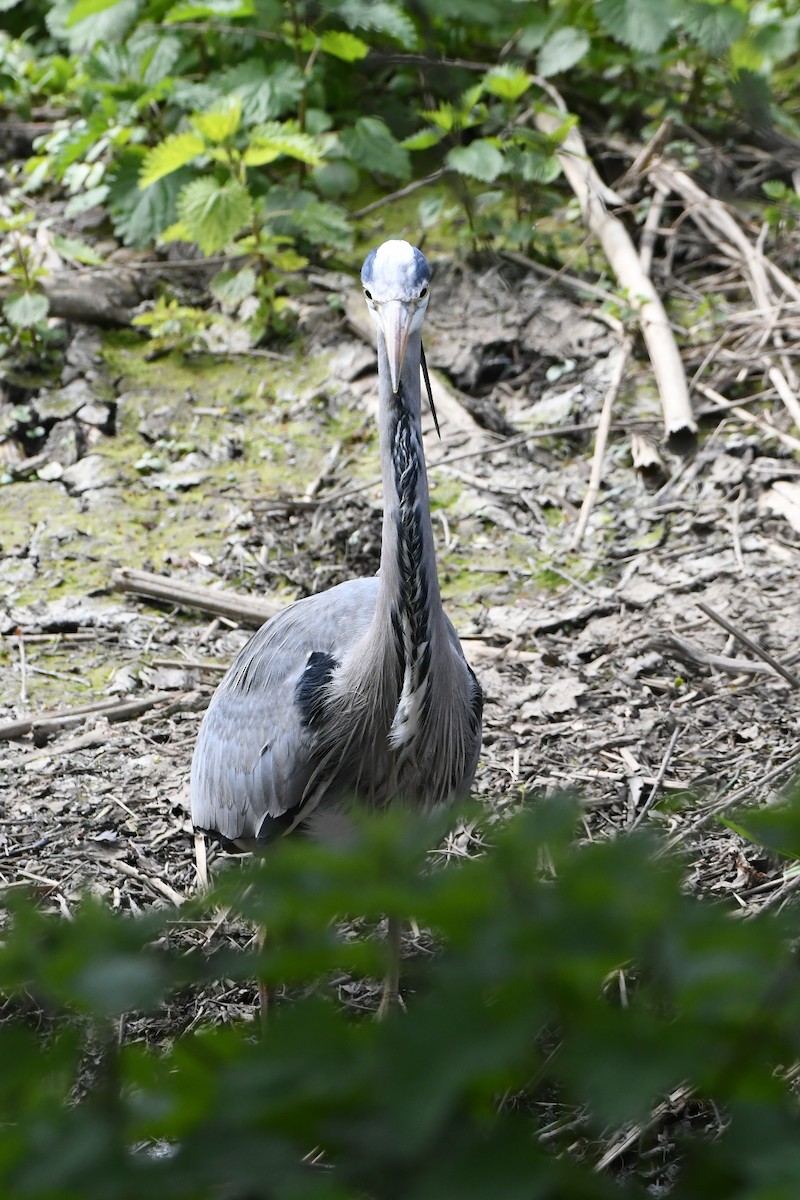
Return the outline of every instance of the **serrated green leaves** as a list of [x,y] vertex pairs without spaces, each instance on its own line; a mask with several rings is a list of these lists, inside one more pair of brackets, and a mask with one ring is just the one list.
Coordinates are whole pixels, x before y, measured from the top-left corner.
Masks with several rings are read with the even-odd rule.
[[490,139],[477,139],[468,146],[455,148],[449,151],[446,157],[446,162],[453,170],[483,182],[493,182],[503,171],[505,164],[504,155]]
[[256,273],[252,267],[245,267],[240,270],[224,270],[217,273],[211,281],[210,290],[224,312],[231,313],[235,311],[241,303],[255,292],[257,284]]
[[530,87],[532,80],[528,73],[522,69],[511,64],[501,64],[488,72],[483,81],[483,86],[487,91],[505,101],[512,102],[520,98]]
[[661,47],[669,33],[676,8],[677,0],[596,0],[595,9],[600,22],[612,37],[637,51],[648,53],[655,52]]
[[710,55],[723,55],[743,34],[747,26],[747,15],[732,4],[724,3],[691,3],[682,10],[681,19],[684,27]]
[[292,213],[292,224],[313,244],[331,247],[344,251],[348,250],[352,247],[353,233],[345,212],[338,206],[322,201],[312,200]]
[[545,79],[569,69],[582,59],[589,50],[590,40],[586,31],[567,26],[555,31],[542,45],[537,58],[537,71]]
[[77,0],[70,10],[67,20],[67,26],[73,26],[88,18],[99,14],[117,6],[120,0]]
[[351,29],[360,28],[366,30],[373,30],[387,35],[408,49],[416,48],[418,41],[416,29],[406,10],[399,4],[392,3],[388,0],[345,0],[335,6],[344,21]]
[[205,142],[199,133],[185,132],[171,135],[148,152],[143,162],[139,179],[139,186],[144,190],[163,177],[190,163],[205,151]]
[[315,167],[321,163],[322,157],[319,141],[307,134],[299,131],[293,123],[270,122],[259,126],[251,131],[248,147],[243,154],[243,162],[249,166],[258,166],[267,164],[282,156],[286,156]]
[[240,127],[242,111],[242,102],[240,97],[234,95],[226,99],[216,107],[204,113],[194,114],[191,118],[191,122],[197,132],[208,142],[214,145],[220,145],[233,137]]
[[216,180],[209,178],[199,178],[184,187],[178,199],[178,217],[192,241],[197,242],[204,254],[210,255],[221,251],[247,227],[252,217],[252,201],[249,193],[243,185],[235,181],[220,185]]
[[218,20],[251,17],[255,15],[255,6],[253,0],[199,0],[195,3],[187,0],[187,2],[177,3],[171,7],[162,19],[167,23],[176,23],[184,21],[197,21],[214,17]]
[[394,137],[384,122],[376,117],[362,117],[357,120],[352,128],[343,132],[341,140],[353,161],[364,169],[383,175],[404,180],[410,175],[410,161],[408,152]]
[[369,45],[360,38],[353,34],[345,31],[328,30],[323,33],[319,44],[322,51],[346,62],[354,62],[363,59],[369,53]]

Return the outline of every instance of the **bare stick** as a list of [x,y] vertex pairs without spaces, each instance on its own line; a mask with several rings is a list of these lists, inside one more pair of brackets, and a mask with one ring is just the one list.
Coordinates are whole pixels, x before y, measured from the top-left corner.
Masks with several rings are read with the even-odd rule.
[[661,124],[650,139],[637,154],[633,161],[615,185],[615,190],[623,193],[639,180],[652,160],[661,153],[662,149],[671,136],[673,127],[673,119],[669,116]]
[[696,382],[695,386],[697,390],[719,407],[729,412],[743,422],[752,425],[764,433],[774,437],[790,449],[800,452],[800,440],[776,427],[762,417],[728,401],[722,395],[706,385]]
[[757,642],[751,638],[731,622],[702,601],[695,602],[704,614],[743,644],[761,659],[767,663],[795,689],[800,689],[800,680],[783,666],[780,662]]
[[22,703],[27,703],[27,665],[24,638],[21,634],[18,638],[18,644],[20,659],[20,674],[21,678],[20,685],[20,699]]
[[610,428],[613,405],[618,393],[631,348],[630,340],[626,339],[620,347],[612,376],[607,389],[598,423],[589,483],[581,508],[571,543],[571,549],[577,549],[583,540],[592,508],[598,495],[602,476],[602,466]]
[[677,724],[674,729],[668,745],[663,757],[649,795],[630,826],[631,830],[636,829],[640,824],[653,805],[664,779],[668,765],[671,759],[681,728]]
[[625,1152],[646,1132],[653,1130],[667,1117],[673,1114],[679,1106],[683,1107],[693,1093],[693,1088],[683,1083],[672,1091],[665,1101],[654,1108],[648,1121],[631,1125],[607,1150],[594,1168],[596,1172],[604,1171]]
[[[693,449],[698,429],[692,411],[682,362],[667,315],[650,279],[642,268],[636,249],[623,223],[607,211],[605,200],[609,193],[592,164],[580,135],[572,128],[557,152],[563,171],[580,202],[585,224],[597,237],[620,286],[624,289],[631,305],[637,310],[640,326],[650,357],[661,400],[668,446],[679,453]],[[549,136],[556,134],[562,125],[562,119],[543,110],[535,115],[537,127]],[[665,181],[662,190],[669,191],[669,183]],[[559,97],[561,110],[567,112]]]
[[230,591],[194,585],[172,577],[128,568],[119,568],[112,573],[112,584],[117,589],[160,600],[166,603],[229,617],[254,626],[259,626],[278,611],[278,606],[263,600],[242,596]]
[[665,190],[658,188],[652,200],[642,230],[639,248],[639,258],[644,271],[649,277],[652,264],[654,247],[665,203],[669,193]]
[[194,845],[196,872],[198,891],[205,894],[209,889],[209,880],[207,864],[207,851],[205,834],[195,828],[194,833]]
[[181,695],[171,692],[154,692],[133,700],[109,700],[48,714],[19,719],[0,725],[0,740],[12,740],[33,732],[35,740],[44,740],[52,734],[81,723],[92,714],[102,715],[112,723],[131,719],[163,703],[180,701]]

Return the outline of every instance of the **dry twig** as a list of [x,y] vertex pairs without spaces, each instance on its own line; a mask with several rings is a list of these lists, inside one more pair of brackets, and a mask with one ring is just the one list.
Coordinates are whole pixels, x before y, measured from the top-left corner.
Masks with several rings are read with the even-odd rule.
[[625,368],[629,358],[631,347],[630,341],[626,338],[619,350],[617,359],[605,396],[597,427],[589,484],[583,501],[571,542],[571,550],[577,549],[582,542],[593,506],[599,492],[602,475],[603,460],[609,433],[614,402],[618,394]]

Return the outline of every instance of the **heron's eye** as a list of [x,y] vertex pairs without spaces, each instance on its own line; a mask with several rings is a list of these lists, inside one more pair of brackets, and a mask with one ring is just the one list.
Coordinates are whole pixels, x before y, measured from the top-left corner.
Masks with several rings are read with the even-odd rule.
[[421,289],[419,295],[419,299],[424,298],[428,293],[429,289],[427,285]]
[[365,288],[364,290],[364,294],[367,300],[370,301],[372,300],[372,295],[370,291]]

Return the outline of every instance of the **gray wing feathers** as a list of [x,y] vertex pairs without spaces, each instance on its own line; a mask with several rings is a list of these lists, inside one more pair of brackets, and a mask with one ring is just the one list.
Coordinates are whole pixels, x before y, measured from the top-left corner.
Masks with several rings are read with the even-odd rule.
[[192,818],[196,827],[216,831],[230,841],[254,839],[265,816],[279,817],[299,804],[316,765],[314,731],[304,724],[294,696],[311,653],[325,653],[339,661],[368,629],[375,610],[378,579],[361,579],[346,582],[323,593],[295,602],[266,623],[244,647],[216,692],[202,722],[192,764],[191,785]]

